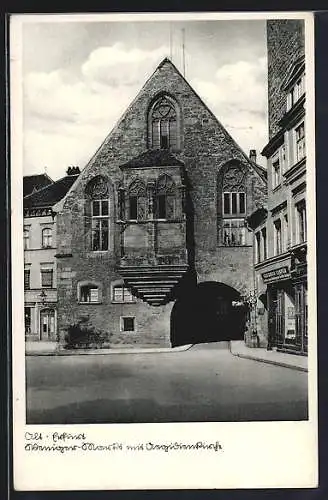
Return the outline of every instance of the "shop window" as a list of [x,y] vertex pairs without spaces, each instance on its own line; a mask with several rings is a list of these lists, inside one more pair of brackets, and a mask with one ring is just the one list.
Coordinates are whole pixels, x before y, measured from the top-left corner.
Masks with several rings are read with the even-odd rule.
[[280,219],[279,219],[274,222],[274,235],[275,255],[280,255],[278,254],[282,253],[282,246],[281,227],[281,223]]
[[155,103],[150,110],[149,123],[149,144],[152,149],[169,149],[176,150],[178,147],[178,129],[177,122],[178,124],[176,106],[172,99],[166,96],[161,96]]
[[42,247],[44,248],[48,248],[52,246],[52,229],[50,228],[46,228],[42,230]]
[[297,222],[297,239],[298,239],[297,243],[302,243],[306,241],[307,239],[307,233],[306,212],[306,207],[305,200],[302,200],[302,201],[296,204]]
[[246,192],[223,192],[223,215],[245,215],[246,211]]
[[24,250],[26,250],[30,248],[30,232],[28,228],[24,228],[23,235],[23,242]]
[[135,330],[135,317],[129,316],[123,316],[125,317],[121,317],[121,331],[124,332],[134,332]]
[[131,303],[135,302],[135,299],[130,290],[122,284],[118,284],[113,287],[112,292],[112,302],[121,303]]
[[79,301],[83,303],[98,303],[99,301],[99,289],[97,286],[93,285],[84,285],[80,287],[80,292]]
[[30,270],[28,269],[29,270],[24,270],[24,288],[25,290],[29,290],[30,288]]
[[305,129],[304,122],[302,122],[299,126],[295,128],[295,136],[296,156],[296,162],[297,162],[304,158],[306,154],[305,139]]
[[245,219],[224,219],[223,224],[223,231],[222,240],[224,246],[242,246],[246,244],[246,234]]
[[53,288],[53,270],[51,269],[42,269],[41,272],[41,287],[44,288]]

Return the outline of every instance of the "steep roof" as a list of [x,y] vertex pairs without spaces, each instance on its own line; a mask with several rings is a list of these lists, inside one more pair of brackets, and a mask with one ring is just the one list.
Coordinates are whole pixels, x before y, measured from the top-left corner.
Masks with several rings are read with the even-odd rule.
[[128,161],[119,168],[129,168],[127,167],[135,168],[139,167],[168,166],[184,166],[183,162],[178,159],[168,150],[161,149],[163,150],[157,149],[159,150],[149,150]]
[[23,195],[24,197],[54,182],[53,181],[47,174],[35,174],[37,175],[24,176],[23,181]]
[[68,175],[60,179],[25,197],[23,201],[24,205],[24,208],[41,207],[52,207],[56,203],[62,199],[66,194],[73,184],[78,177],[78,173],[77,175]]

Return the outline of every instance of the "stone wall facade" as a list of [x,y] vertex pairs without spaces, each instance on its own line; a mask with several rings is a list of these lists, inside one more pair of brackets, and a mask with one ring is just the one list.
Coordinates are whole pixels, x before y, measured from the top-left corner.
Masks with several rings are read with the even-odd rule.
[[280,130],[279,122],[286,110],[286,93],[281,87],[284,79],[288,71],[299,56],[304,54],[304,20],[278,19],[280,20],[271,20],[267,21],[267,36],[268,58],[268,72],[269,76],[268,83],[269,140]]
[[[84,169],[64,200],[55,207],[57,214],[58,254],[58,323],[62,338],[66,327],[84,316],[88,316],[91,323],[111,334],[112,343],[170,345],[170,314],[173,302],[155,307],[136,299],[135,303],[123,304],[113,304],[111,293],[112,283],[121,279],[118,269],[120,262],[121,227],[117,223],[118,201],[118,188],[124,179],[120,166],[148,149],[148,115],[151,105],[158,96],[163,94],[173,97],[179,109],[178,131],[179,135],[178,148],[172,153],[183,163],[186,177],[186,187],[193,213],[192,221],[193,261],[198,283],[214,280],[228,284],[241,293],[253,286],[253,258],[252,235],[246,230],[246,245],[238,247],[224,247],[220,238],[220,228],[222,200],[220,189],[220,176],[231,164],[242,172],[246,191],[247,215],[263,204],[266,197],[266,178],[239,147],[170,61],[165,59],[146,83],[113,130]],[[110,241],[109,250],[105,252],[93,252],[88,248],[85,222],[86,186],[97,175],[106,176],[110,185]],[[78,285],[80,281],[99,284],[101,291],[100,304],[80,304],[77,297]],[[120,331],[120,317],[130,315],[136,317],[136,332],[127,334]]]

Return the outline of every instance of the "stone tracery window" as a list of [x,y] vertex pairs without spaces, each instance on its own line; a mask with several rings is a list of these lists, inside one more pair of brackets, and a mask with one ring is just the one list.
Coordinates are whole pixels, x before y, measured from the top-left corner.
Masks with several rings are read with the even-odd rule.
[[87,226],[90,227],[90,220],[91,222],[91,235],[90,246],[92,251],[107,251],[109,248],[110,220],[109,221],[110,211],[109,188],[106,178],[101,176],[97,176],[88,183],[86,189],[86,193],[88,198],[86,207],[87,217]]
[[150,110],[149,125],[149,144],[152,149],[169,149],[174,150],[178,149],[178,119],[176,107],[172,99],[166,96],[161,96],[155,103]]
[[232,166],[224,172],[222,182],[222,190],[221,195],[222,203],[222,207],[221,211],[222,215],[221,238],[221,244],[225,246],[241,246],[246,245],[246,229],[245,218],[247,210],[246,187],[246,175],[243,169],[237,166]]
[[159,178],[156,185],[156,192],[155,215],[155,219],[173,219],[175,215],[175,209],[176,187],[174,182],[172,178],[166,174],[162,174]]
[[139,179],[135,179],[129,186],[128,195],[128,201],[127,205],[128,211],[128,216],[129,220],[143,220],[147,218],[147,202],[146,187],[144,183]]

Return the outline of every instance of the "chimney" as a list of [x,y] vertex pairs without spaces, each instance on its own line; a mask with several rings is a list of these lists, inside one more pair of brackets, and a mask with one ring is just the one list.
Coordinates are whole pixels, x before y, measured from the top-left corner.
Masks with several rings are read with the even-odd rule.
[[69,166],[66,172],[67,176],[76,175],[80,174],[80,170],[78,166]]
[[254,162],[255,164],[256,162],[257,154],[255,149],[251,149],[249,155],[250,160]]

